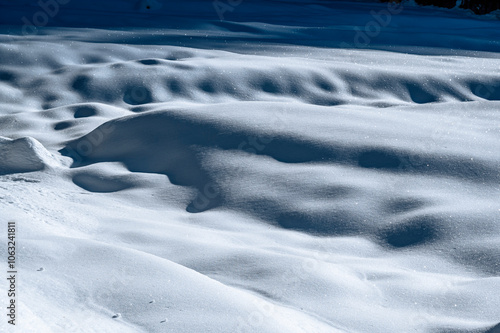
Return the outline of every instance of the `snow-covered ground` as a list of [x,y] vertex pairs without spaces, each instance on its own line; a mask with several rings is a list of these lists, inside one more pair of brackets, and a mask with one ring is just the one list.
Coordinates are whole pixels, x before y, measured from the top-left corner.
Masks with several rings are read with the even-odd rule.
[[223,1],[217,2],[207,1],[163,2],[114,0],[107,2],[59,1],[54,16],[33,1],[1,1],[0,54],[0,236],[6,250],[8,221],[16,221],[17,270],[17,326],[7,324],[8,280],[1,278],[1,332],[249,332],[264,333],[381,332],[498,333],[500,329],[500,24],[492,15],[478,19],[463,10],[450,11],[385,4],[332,1]]

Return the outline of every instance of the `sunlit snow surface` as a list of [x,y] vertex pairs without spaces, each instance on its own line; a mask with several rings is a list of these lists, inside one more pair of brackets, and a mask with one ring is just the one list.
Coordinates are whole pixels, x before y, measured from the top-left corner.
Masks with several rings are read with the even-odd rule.
[[[405,8],[378,22],[370,11],[388,10],[387,4],[249,1],[234,5],[220,20],[212,2],[183,2],[180,6],[158,2],[123,2],[122,16],[108,14],[116,1],[83,10],[79,1],[70,2],[35,33],[17,23],[23,15],[31,19],[41,8],[1,0],[6,9],[0,15],[9,25],[1,26],[0,45],[0,211],[2,243],[6,240],[7,221],[17,221],[18,279],[18,324],[13,328],[2,313],[1,332],[382,332],[499,332],[500,313],[500,23],[492,17],[472,18],[466,12]],[[3,305],[8,303],[5,291],[0,296]],[[359,30],[370,38],[361,40]],[[92,23],[94,28],[77,28]]]

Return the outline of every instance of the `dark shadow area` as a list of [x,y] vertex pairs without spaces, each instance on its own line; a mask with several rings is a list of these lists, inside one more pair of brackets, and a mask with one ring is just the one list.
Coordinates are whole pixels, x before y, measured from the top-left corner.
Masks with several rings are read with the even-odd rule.
[[150,89],[142,86],[130,86],[125,88],[125,93],[123,99],[124,102],[130,105],[138,105],[147,104],[153,102],[153,98],[152,93]]
[[405,248],[424,244],[438,240],[441,237],[437,227],[441,223],[437,218],[430,216],[420,216],[392,225],[388,228],[380,233],[380,240],[384,245],[388,245],[394,248]]
[[145,59],[141,60],[138,60],[138,63],[145,65],[159,65],[162,63],[159,60],[155,59]]
[[74,107],[73,108],[74,114],[74,118],[83,118],[88,117],[95,116],[99,113],[96,107],[91,105],[79,105]]
[[473,248],[465,249],[461,249],[453,253],[452,254],[455,260],[460,263],[466,266],[472,266],[490,275],[495,276],[500,276],[500,252],[498,248],[480,246],[482,245],[478,243],[478,246]]
[[[68,33],[67,38],[73,40],[89,40],[106,43],[113,42],[128,44],[165,44],[208,49],[232,49],[242,53],[256,51],[256,41],[260,41],[258,48],[272,47],[278,44],[293,46],[313,46],[321,48],[335,48],[374,49],[416,54],[433,54],[446,52],[465,55],[467,50],[496,52],[500,51],[500,45],[490,42],[496,39],[496,22],[476,21],[477,31],[468,30],[474,35],[469,38],[459,39],[445,27],[461,25],[460,20],[467,19],[466,13],[441,10],[437,16],[433,7],[413,8],[409,6],[393,11],[388,24],[378,23],[380,31],[363,43],[358,43],[360,31],[368,36],[373,34],[365,29],[369,22],[383,22],[387,17],[372,14],[390,10],[388,4],[377,1],[290,1],[256,0],[225,4],[226,8],[222,13],[214,7],[214,2],[204,0],[164,1],[161,10],[141,13],[131,2],[111,0],[99,8],[92,7],[92,15],[81,15],[82,8],[87,7],[80,1],[73,1],[60,6],[58,14],[41,27],[33,25],[20,26],[19,17],[32,18],[38,10],[35,0],[31,6],[6,0],[1,0],[0,21],[20,27],[11,29],[10,33],[24,35],[34,35],[51,34],[43,27],[79,27],[118,30],[128,27],[140,29],[168,29],[179,32],[165,35],[157,30],[143,36],[120,32],[113,36],[109,34]],[[463,0],[461,6],[477,13],[487,12],[498,7],[499,3],[492,0]],[[446,7],[457,2],[450,0],[416,0],[439,3]],[[416,35],[414,27],[421,23],[427,34]],[[116,8],[120,8],[120,20],[109,19],[116,14]],[[165,59],[178,60],[183,58],[174,55]],[[288,15],[271,14],[284,10]],[[410,38],[397,38],[402,35],[412,36]],[[193,30],[204,33],[192,34]],[[290,27],[285,30],[277,27]]]
[[420,199],[416,198],[397,198],[386,202],[386,203],[383,209],[386,212],[390,214],[398,214],[405,213],[419,209],[425,207],[426,202]]
[[338,236],[353,235],[363,233],[363,224],[354,217],[346,210],[334,210],[322,212],[315,211],[311,212],[309,211],[291,210],[279,213],[276,217],[276,222],[281,228],[304,232],[318,236]]
[[7,70],[0,70],[0,81],[2,81],[11,84],[15,83],[18,77],[14,72]]
[[500,323],[498,324],[484,332],[485,333],[500,333]]
[[436,328],[432,331],[435,333],[488,333],[490,332],[485,332],[484,329],[470,329],[458,328],[452,327],[454,328]]
[[415,103],[420,104],[424,104],[438,102],[440,99],[439,95],[433,92],[429,89],[428,88],[423,86],[422,83],[409,83],[408,85],[408,89],[411,100]]
[[361,153],[358,158],[358,165],[365,168],[388,169],[398,169],[402,163],[400,157],[392,152],[385,151],[381,150],[369,150]]
[[90,88],[91,77],[87,75],[79,75],[74,78],[72,84],[71,82],[71,87],[72,89],[80,94],[85,97],[86,95],[88,98],[88,92]]
[[189,90],[181,80],[174,78],[169,78],[166,83],[166,85],[170,92],[175,96],[187,97],[190,95]]
[[66,129],[72,126],[72,123],[69,121],[61,121],[63,122],[59,122],[54,125],[54,129],[57,130],[57,131]]
[[[496,183],[500,181],[497,167],[476,159],[472,160],[455,156],[428,155],[420,156],[410,151],[385,148],[346,146],[289,135],[261,136],[259,141],[268,143],[252,146],[249,142],[258,135],[253,129],[232,126],[229,132],[225,123],[211,118],[198,118],[192,114],[180,111],[170,111],[148,112],[111,121],[102,125],[84,137],[70,142],[60,152],[64,155],[72,157],[74,161],[72,168],[99,162],[123,162],[131,171],[167,174],[173,184],[196,187],[202,192],[207,183],[211,183],[209,172],[202,167],[202,156],[198,153],[211,149],[243,151],[247,153],[267,156],[284,163],[333,163],[371,169],[375,172],[432,175],[451,177],[478,183]],[[391,209],[398,210],[397,206],[411,208],[412,203],[400,203]],[[424,162],[416,164],[409,163],[416,160]]]
[[124,177],[107,177],[90,173],[80,173],[75,175],[74,175],[72,179],[74,184],[86,190],[91,192],[102,193],[108,193],[115,192],[127,189],[132,187],[135,185]]

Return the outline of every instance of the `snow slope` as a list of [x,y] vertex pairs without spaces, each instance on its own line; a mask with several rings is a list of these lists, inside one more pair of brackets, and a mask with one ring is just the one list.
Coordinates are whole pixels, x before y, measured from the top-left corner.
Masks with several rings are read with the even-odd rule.
[[[112,0],[98,8],[71,1],[32,34],[16,20],[40,11],[40,7],[2,1],[0,33],[0,235],[5,241],[7,221],[17,221],[18,280],[18,325],[14,328],[2,319],[0,332],[470,332],[493,333],[500,332],[500,163],[500,73],[498,21],[471,19],[463,11],[447,12],[410,7],[398,12],[372,37],[364,29],[375,20],[372,11],[390,10],[385,3],[247,1],[237,5],[220,21],[211,2],[164,3],[151,14],[143,8],[146,2],[127,2],[118,21]],[[1,292],[0,302],[7,305],[7,293]]]

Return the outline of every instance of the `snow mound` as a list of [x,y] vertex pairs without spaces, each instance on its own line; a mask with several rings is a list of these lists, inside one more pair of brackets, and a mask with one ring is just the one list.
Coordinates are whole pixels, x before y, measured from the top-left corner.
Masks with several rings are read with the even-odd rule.
[[56,166],[58,163],[49,151],[37,140],[31,137],[25,137],[13,140],[5,137],[0,137],[0,175],[16,173],[34,172],[43,170],[48,167]]
[[[351,104],[385,107],[401,104],[427,104],[434,103],[500,100],[499,72],[484,72],[481,67],[469,67],[466,63],[467,59],[459,59],[447,63],[437,57],[425,59],[411,55],[400,55],[380,52],[380,66],[361,64],[353,65],[350,59],[320,60],[306,60],[296,57],[282,57],[278,66],[267,66],[271,59],[266,56],[253,56],[213,52],[209,55],[191,49],[181,56],[166,49],[154,56],[135,60],[117,59],[113,60],[90,58],[87,65],[47,68],[51,73],[38,79],[37,87],[23,95],[42,109],[49,109],[71,104],[82,109],[74,115],[76,119],[100,115],[96,109],[95,104],[110,104],[139,112],[150,103],[170,102],[221,103],[235,101],[291,100],[314,105],[333,106]],[[400,66],[405,61],[417,62],[426,69],[418,71],[415,66]],[[484,59],[481,66],[488,67],[495,66],[494,60]],[[14,95],[11,91],[16,88],[12,85],[3,89],[6,94]],[[69,52],[64,47],[54,46],[61,52]],[[58,93],[44,87],[59,87]],[[110,52],[117,55],[120,51],[110,47]],[[12,56],[24,58],[22,54],[12,52]],[[360,51],[362,58],[367,56],[365,51]]]

